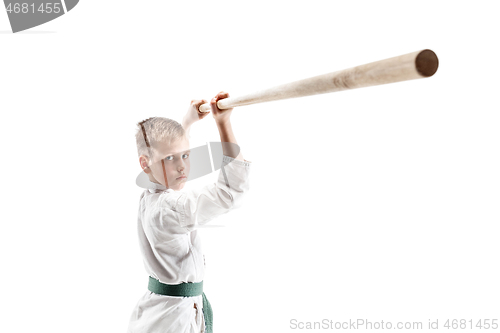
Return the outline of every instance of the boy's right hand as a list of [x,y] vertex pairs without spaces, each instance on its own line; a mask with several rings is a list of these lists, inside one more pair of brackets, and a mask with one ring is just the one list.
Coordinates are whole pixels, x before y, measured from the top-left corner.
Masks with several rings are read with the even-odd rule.
[[216,95],[210,102],[210,105],[212,110],[212,114],[217,124],[223,124],[229,121],[231,113],[233,110],[233,108],[228,109],[224,109],[222,110],[217,107],[217,102],[222,99],[228,98],[229,94],[225,92],[222,91]]

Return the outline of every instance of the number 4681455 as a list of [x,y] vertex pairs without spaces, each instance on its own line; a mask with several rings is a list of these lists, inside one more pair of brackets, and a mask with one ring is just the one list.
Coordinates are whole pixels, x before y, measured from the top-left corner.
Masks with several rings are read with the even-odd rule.
[[35,3],[30,4],[26,3],[9,3],[6,9],[8,13],[33,13],[37,12],[50,14],[51,13],[60,13],[61,11],[60,3],[43,3],[35,9]]
[[[449,319],[445,321],[444,327],[448,329],[473,329],[474,322],[471,318],[471,320],[461,319],[462,320],[455,319],[451,320]],[[479,329],[498,329],[497,319],[479,319],[474,325]]]

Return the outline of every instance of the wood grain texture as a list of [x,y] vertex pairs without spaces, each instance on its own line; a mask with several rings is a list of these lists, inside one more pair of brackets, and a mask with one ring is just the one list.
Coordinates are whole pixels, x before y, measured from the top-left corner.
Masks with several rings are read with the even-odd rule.
[[[266,102],[334,92],[345,90],[379,85],[429,77],[436,73],[438,66],[438,59],[436,55],[433,51],[426,49],[399,56],[362,65],[293,82],[266,89],[242,96],[229,98],[218,101],[217,105],[220,109],[224,109],[253,104]],[[209,103],[206,103],[200,106],[199,110],[203,112],[211,110]]]

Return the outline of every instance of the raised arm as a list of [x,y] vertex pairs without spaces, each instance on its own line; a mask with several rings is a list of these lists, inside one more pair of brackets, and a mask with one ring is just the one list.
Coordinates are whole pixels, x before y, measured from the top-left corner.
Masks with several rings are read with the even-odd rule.
[[202,119],[207,116],[210,112],[203,112],[199,111],[199,106],[202,104],[207,103],[207,101],[203,99],[204,100],[192,100],[188,109],[183,119],[181,124],[183,127],[186,133],[186,137],[189,138],[190,129],[192,125],[193,124],[197,121]]
[[228,98],[229,94],[222,91],[211,100],[210,105],[212,109],[212,114],[216,122],[219,131],[221,142],[225,142],[234,143],[235,145],[223,145],[223,154],[229,157],[234,158],[238,160],[245,161],[241,153],[238,154],[237,147],[237,142],[231,126],[230,118],[233,108],[221,110],[217,107],[217,101],[221,99]]
[[[243,198],[249,189],[249,173],[251,163],[243,159],[241,153],[236,156],[238,152],[233,145],[223,145],[223,158],[220,172],[216,182],[205,186],[200,189],[191,189],[180,191],[172,191],[165,194],[165,215],[166,223],[171,223],[175,221],[187,231],[193,230],[207,223],[216,217],[226,213],[235,208],[239,207]],[[232,109],[219,110],[216,105],[217,101],[224,98],[228,98],[229,94],[222,92],[211,100],[212,112],[220,134],[221,141],[237,144],[230,121],[230,117]],[[188,120],[185,124],[189,124]]]

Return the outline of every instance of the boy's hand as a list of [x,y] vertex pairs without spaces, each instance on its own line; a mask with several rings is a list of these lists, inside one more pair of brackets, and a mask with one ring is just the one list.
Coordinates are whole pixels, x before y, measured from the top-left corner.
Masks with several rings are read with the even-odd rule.
[[210,105],[212,109],[212,114],[217,124],[223,124],[229,121],[231,113],[233,109],[233,108],[228,109],[224,109],[222,110],[217,107],[217,102],[222,99],[228,98],[229,94],[222,91],[219,93],[211,100]]
[[202,119],[207,116],[210,112],[200,112],[199,109],[200,105],[207,103],[207,101],[203,99],[204,100],[192,100],[187,112],[183,120],[183,124],[184,128],[187,128],[197,121]]

